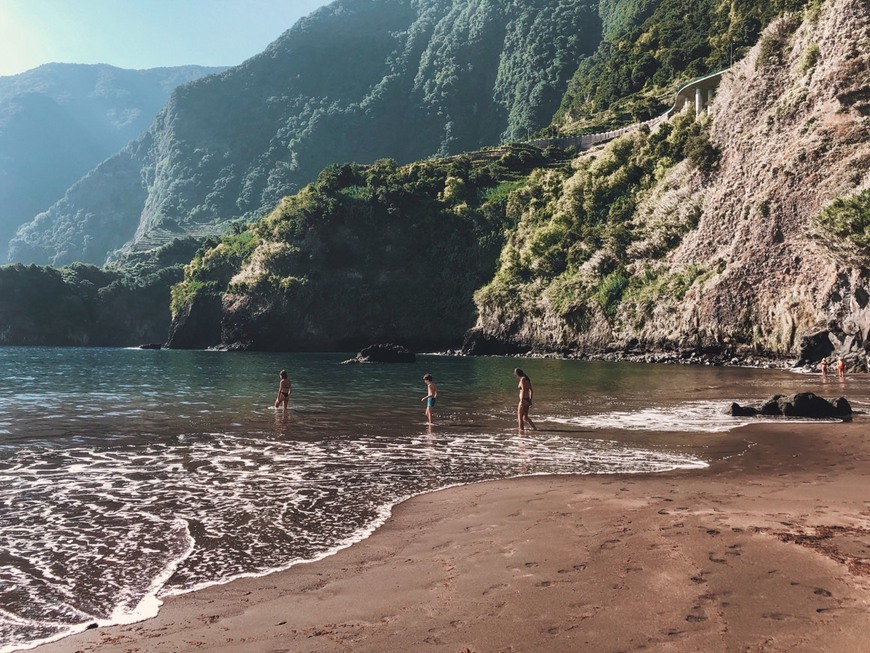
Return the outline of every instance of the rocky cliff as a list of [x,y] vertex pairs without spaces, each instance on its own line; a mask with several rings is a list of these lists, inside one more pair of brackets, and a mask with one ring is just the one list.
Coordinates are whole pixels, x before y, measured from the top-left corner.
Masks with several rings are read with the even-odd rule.
[[[538,206],[528,202],[505,250],[495,280],[477,294],[478,322],[469,340],[470,348],[593,351],[691,348],[736,353],[755,352],[813,360],[832,351],[851,353],[852,366],[862,367],[870,336],[868,221],[870,198],[870,15],[867,0],[832,0],[777,20],[766,29],[755,47],[727,73],[708,114],[695,122],[701,139],[696,146],[679,145],[678,129],[666,125],[669,134],[635,134],[577,161],[574,174],[537,181]],[[609,196],[609,212],[596,213],[597,188],[620,175],[636,190]],[[683,155],[648,166],[637,158],[642,148],[681,149]],[[546,241],[546,233],[571,233],[569,246],[559,251]]]

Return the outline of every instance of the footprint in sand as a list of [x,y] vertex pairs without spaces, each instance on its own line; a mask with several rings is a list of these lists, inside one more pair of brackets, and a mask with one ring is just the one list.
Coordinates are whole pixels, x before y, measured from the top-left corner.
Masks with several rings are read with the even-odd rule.
[[763,613],[761,618],[768,619],[778,621],[784,621],[793,618],[793,616],[787,614],[775,612],[776,613]]
[[503,584],[497,584],[490,587],[483,592],[484,597],[485,596],[498,590],[508,589],[506,588],[510,587],[506,584],[502,583]]

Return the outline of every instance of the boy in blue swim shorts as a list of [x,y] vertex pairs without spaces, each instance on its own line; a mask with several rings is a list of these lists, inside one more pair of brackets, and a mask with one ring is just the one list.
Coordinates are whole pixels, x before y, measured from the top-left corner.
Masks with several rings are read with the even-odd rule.
[[421,401],[426,401],[426,407],[425,414],[429,425],[433,424],[432,417],[432,408],[435,406],[437,398],[437,388],[433,380],[432,375],[427,373],[423,378],[424,383],[426,383],[428,390],[427,395],[422,398]]

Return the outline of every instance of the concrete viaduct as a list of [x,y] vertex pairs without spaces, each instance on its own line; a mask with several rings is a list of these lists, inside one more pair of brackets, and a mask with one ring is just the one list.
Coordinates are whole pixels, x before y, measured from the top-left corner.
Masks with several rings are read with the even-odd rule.
[[638,129],[646,125],[651,129],[693,105],[697,115],[703,112],[712,100],[723,75],[729,69],[725,69],[692,80],[680,88],[676,93],[673,106],[665,113],[649,120],[606,132],[586,135],[544,139],[535,139],[527,142],[541,149],[550,146],[562,148],[574,147],[579,150],[584,150]]

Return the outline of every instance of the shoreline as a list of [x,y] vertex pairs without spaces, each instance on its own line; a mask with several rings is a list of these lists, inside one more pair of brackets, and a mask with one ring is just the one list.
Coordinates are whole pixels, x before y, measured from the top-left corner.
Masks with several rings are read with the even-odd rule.
[[863,421],[841,423],[758,424],[736,429],[723,437],[754,443],[736,457],[712,461],[709,468],[642,474],[532,476],[457,486],[413,497],[393,506],[391,517],[370,536],[320,560],[257,578],[245,578],[166,598],[157,617],[133,624],[91,629],[33,649],[45,653],[64,651],[275,651],[382,651],[386,650],[515,651],[719,650],[864,650],[864,633],[870,624],[870,550],[861,543],[870,536],[870,504],[861,496],[870,472],[859,464],[870,459],[870,443]]

